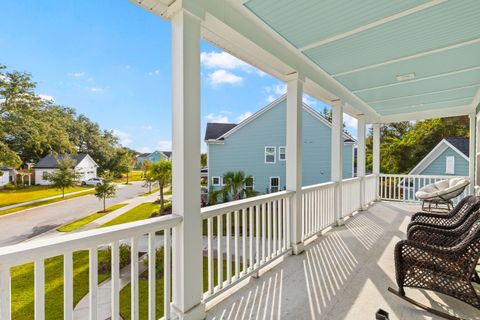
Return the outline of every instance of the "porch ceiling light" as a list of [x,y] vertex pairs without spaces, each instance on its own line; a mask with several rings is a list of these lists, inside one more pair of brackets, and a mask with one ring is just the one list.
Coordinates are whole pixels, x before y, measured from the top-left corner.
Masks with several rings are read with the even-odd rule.
[[406,74],[398,75],[396,77],[397,81],[402,81],[413,80],[415,77],[415,73],[410,73]]

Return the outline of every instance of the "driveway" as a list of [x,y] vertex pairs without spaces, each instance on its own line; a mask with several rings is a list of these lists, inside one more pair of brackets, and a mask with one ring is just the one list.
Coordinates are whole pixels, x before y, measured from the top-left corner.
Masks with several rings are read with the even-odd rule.
[[[5,216],[0,216],[0,246],[12,245],[29,239],[62,225],[86,216],[92,213],[102,209],[102,203],[93,195],[88,195],[71,199],[40,207],[34,208],[28,210]],[[144,182],[134,182],[133,185],[120,188],[117,191],[117,197],[113,199],[107,199],[107,207],[138,196],[148,191],[142,186]]]

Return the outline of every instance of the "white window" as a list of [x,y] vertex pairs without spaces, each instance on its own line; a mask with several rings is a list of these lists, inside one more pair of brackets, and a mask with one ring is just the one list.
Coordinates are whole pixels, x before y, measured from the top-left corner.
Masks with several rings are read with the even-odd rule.
[[213,176],[212,179],[212,185],[215,186],[221,186],[222,184],[222,178],[218,176]]
[[286,147],[279,147],[279,161],[285,161],[286,159]]
[[447,156],[446,159],[446,164],[445,173],[448,174],[455,174],[455,157],[453,156]]
[[48,178],[48,172],[47,171],[43,171],[42,174],[42,180],[47,180]]
[[280,191],[280,177],[270,177],[270,188],[269,186],[270,192],[276,192]]
[[276,147],[267,146],[266,148],[265,146],[265,163],[269,163],[273,164],[276,163]]
[[254,177],[251,177],[251,179],[247,179],[245,185],[245,189],[251,191],[255,190],[254,189]]

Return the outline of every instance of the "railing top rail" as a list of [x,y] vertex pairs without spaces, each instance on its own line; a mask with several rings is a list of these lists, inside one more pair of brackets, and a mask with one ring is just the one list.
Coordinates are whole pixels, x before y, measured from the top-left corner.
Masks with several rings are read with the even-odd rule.
[[257,196],[229,202],[205,207],[201,209],[201,215],[202,219],[207,219],[224,213],[231,212],[253,206],[269,201],[272,201],[293,196],[295,192],[293,191],[282,191],[273,193]]
[[302,191],[310,191],[315,190],[322,189],[334,186],[338,183],[336,182],[331,181],[329,182],[328,182],[317,184],[306,186],[302,187]]
[[34,240],[0,248],[0,265],[9,266],[19,265],[31,262],[36,258],[46,258],[61,255],[67,252],[82,250],[90,248],[120,240],[142,235],[148,233],[174,227],[180,224],[183,218],[176,215],[168,215],[144,220],[127,223],[108,227],[69,234],[57,237]]
[[360,180],[360,177],[352,177],[354,178],[350,178],[344,179],[343,178],[342,183],[348,183],[358,181]]
[[378,175],[372,173],[372,174],[365,175],[364,178],[374,178]]
[[461,178],[468,178],[467,176],[447,175],[419,175],[399,174],[386,174],[382,173],[381,175],[380,173],[380,177],[398,177],[403,178],[407,177],[416,178],[440,178],[444,179]]

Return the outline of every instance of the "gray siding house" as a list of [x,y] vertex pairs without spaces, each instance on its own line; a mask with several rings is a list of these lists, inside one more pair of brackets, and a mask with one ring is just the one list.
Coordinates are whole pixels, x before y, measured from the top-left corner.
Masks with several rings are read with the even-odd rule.
[[[282,96],[239,124],[208,123],[206,128],[205,139],[208,155],[208,185],[215,190],[221,188],[223,183],[222,179],[224,172],[241,170],[254,177],[253,189],[260,193],[268,193],[285,189],[286,161],[285,156],[286,134],[286,97]],[[317,112],[305,104],[303,110],[303,185],[306,186],[330,181],[331,147],[331,123]],[[353,178],[354,166],[354,148],[356,141],[348,135],[344,133],[345,145],[344,143],[343,178]]]

